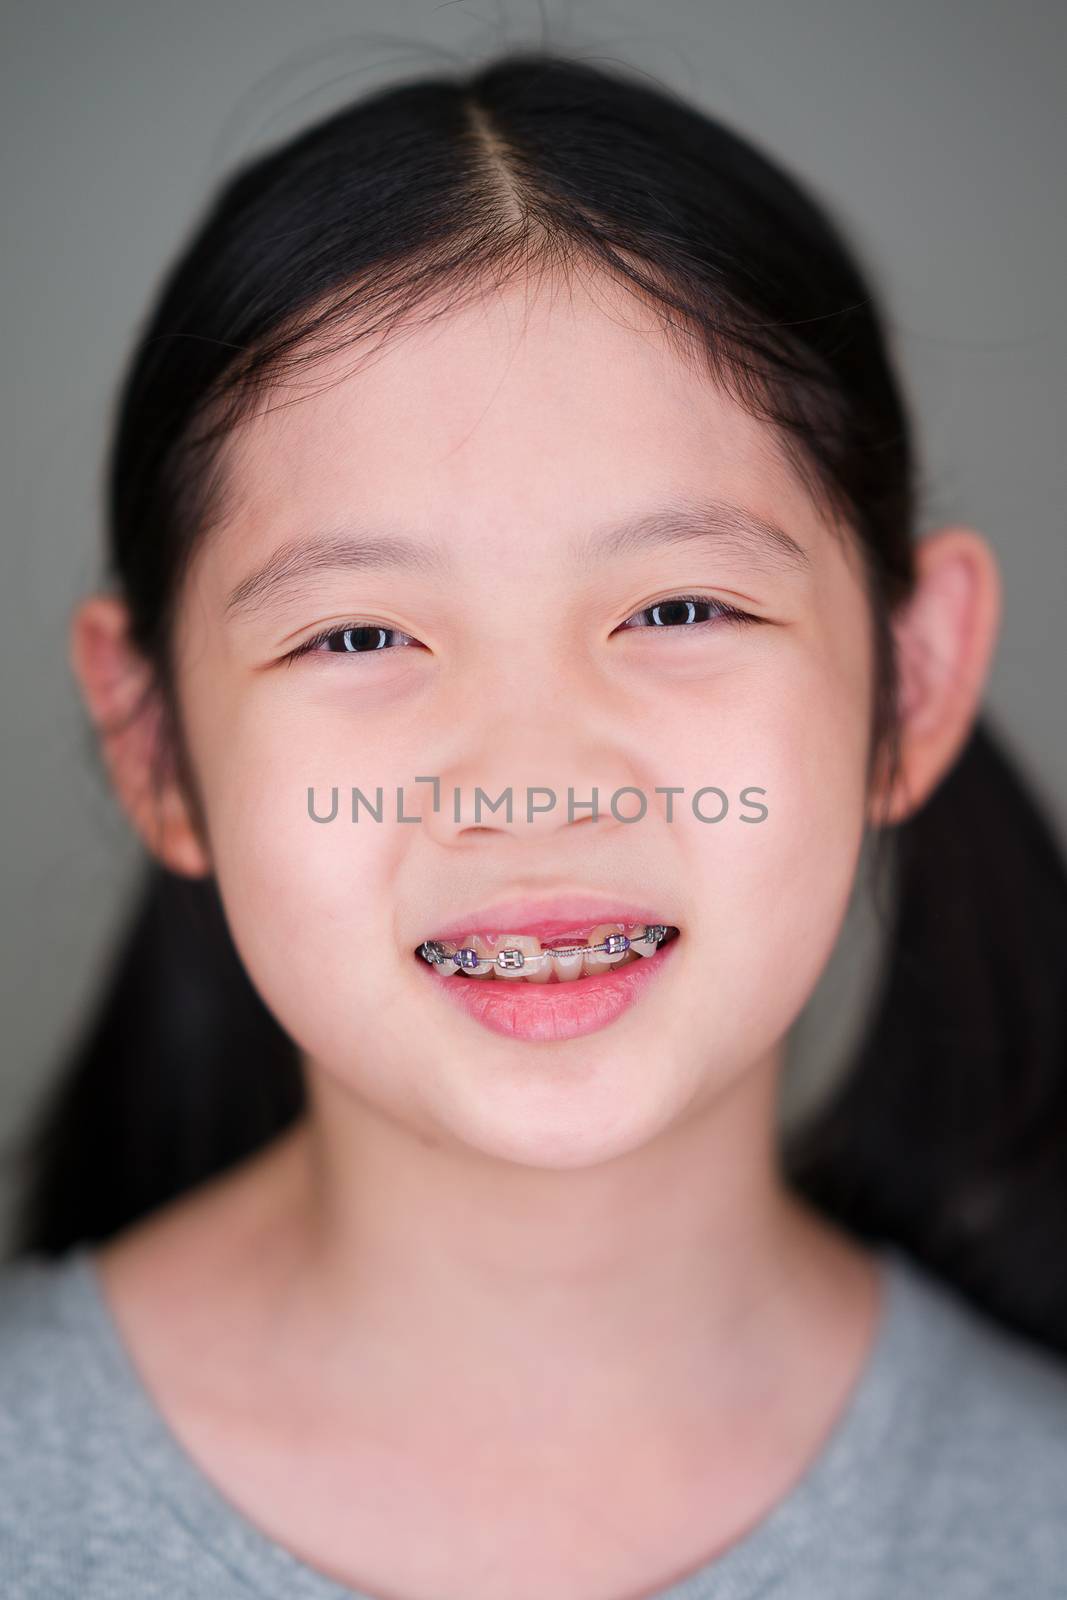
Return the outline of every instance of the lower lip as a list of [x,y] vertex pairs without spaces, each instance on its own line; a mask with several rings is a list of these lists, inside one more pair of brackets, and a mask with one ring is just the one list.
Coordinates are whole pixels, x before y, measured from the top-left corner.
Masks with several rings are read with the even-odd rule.
[[459,972],[444,978],[419,956],[414,958],[425,971],[426,980],[435,984],[442,994],[484,1027],[505,1037],[548,1042],[565,1040],[591,1034],[609,1025],[634,1006],[670,962],[680,939],[676,937],[653,954],[570,982],[555,981],[545,984],[491,977],[469,979]]

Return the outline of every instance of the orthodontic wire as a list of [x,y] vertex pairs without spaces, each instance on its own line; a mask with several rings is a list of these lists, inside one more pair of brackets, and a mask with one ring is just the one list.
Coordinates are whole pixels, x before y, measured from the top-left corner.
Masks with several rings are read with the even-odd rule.
[[[480,966],[491,965],[503,970],[519,970],[526,964],[526,953],[516,948],[506,948],[496,953],[495,957],[483,956],[471,947],[460,947],[449,953],[443,941],[425,941],[417,951],[429,964],[443,965],[451,960],[462,970],[472,970]],[[647,926],[644,933],[632,939],[623,934],[609,934],[599,945],[576,945],[542,950],[541,956],[567,956],[590,953],[623,954],[636,942],[660,944],[667,935],[668,925],[654,924]]]

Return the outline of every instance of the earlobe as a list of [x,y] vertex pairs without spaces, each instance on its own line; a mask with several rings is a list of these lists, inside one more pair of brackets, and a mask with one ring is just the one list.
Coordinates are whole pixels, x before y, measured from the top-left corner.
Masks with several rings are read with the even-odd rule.
[[917,581],[915,591],[892,622],[899,677],[900,771],[890,789],[881,782],[872,798],[872,822],[897,824],[916,812],[952,766],[966,743],[979,712],[1001,624],[1002,589],[998,562],[988,539],[970,527],[948,526],[926,536],[916,546]]
[[176,769],[164,709],[150,664],[129,638],[129,613],[119,597],[98,593],[79,602],[70,620],[68,654],[69,664],[99,738],[101,749],[115,793],[148,850],[170,870],[185,876],[203,876],[211,872],[210,858],[198,831]]

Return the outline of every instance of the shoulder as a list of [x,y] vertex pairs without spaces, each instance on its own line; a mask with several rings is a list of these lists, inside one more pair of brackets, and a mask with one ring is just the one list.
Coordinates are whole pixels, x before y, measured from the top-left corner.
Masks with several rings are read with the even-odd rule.
[[58,1257],[26,1256],[0,1264],[0,1592],[5,1600],[104,1600],[165,1591],[169,1600],[191,1600],[250,1592],[227,1564],[225,1546],[233,1531],[232,1518],[220,1529],[219,1503],[193,1469],[142,1386],[99,1286],[100,1250],[79,1246]]
[[78,1262],[73,1252],[60,1258],[33,1254],[0,1264],[0,1452],[7,1466],[14,1446],[32,1437],[39,1445],[70,1431],[78,1390],[78,1365],[75,1359],[81,1301],[77,1293]]
[[1067,1359],[1010,1328],[915,1262],[902,1262],[906,1340],[902,1343],[898,1424],[902,1474],[911,1476],[919,1521],[916,1533],[932,1545],[931,1558],[975,1571],[1002,1573],[1005,1582],[1027,1577],[1033,1597],[1055,1594],[1067,1568]]
[[67,1593],[81,1581],[83,1556],[100,1509],[95,1496],[108,1491],[107,1450],[100,1424],[103,1411],[85,1359],[85,1302],[80,1291],[78,1258],[73,1254],[61,1257],[26,1256],[0,1264],[0,1569],[12,1586],[3,1591],[13,1596]]
[[913,1261],[906,1262],[913,1317],[940,1358],[946,1398],[963,1411],[967,1436],[974,1445],[994,1438],[1003,1451],[1013,1440],[1027,1444],[1031,1453],[1043,1447],[1067,1452],[1067,1357],[1009,1327],[955,1288]]

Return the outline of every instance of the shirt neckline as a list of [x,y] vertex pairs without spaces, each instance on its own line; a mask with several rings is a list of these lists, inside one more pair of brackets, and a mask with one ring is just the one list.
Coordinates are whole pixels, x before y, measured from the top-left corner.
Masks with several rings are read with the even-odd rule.
[[[155,1492],[201,1548],[207,1549],[263,1600],[380,1600],[379,1596],[340,1584],[268,1535],[201,1470],[157,1406],[125,1344],[97,1273],[89,1242],[70,1247],[64,1259],[75,1304],[74,1324],[87,1336],[85,1375],[97,1388],[115,1436],[142,1480],[149,1479]],[[847,1515],[847,1497],[860,1491],[888,1438],[897,1401],[896,1375],[910,1367],[905,1345],[911,1334],[913,1269],[909,1259],[893,1243],[879,1242],[866,1247],[880,1269],[882,1291],[874,1332],[865,1363],[816,1454],[790,1488],[750,1528],[708,1562],[642,1600],[708,1600],[712,1594],[750,1600],[802,1556],[805,1543],[834,1516]]]

